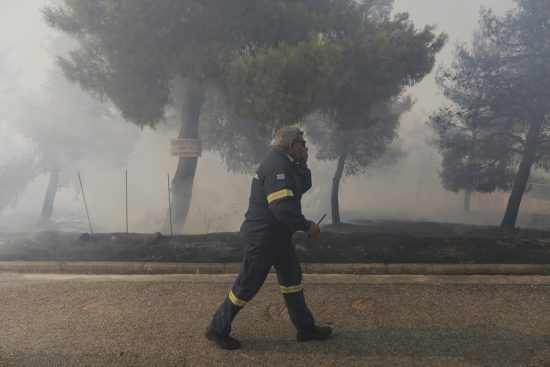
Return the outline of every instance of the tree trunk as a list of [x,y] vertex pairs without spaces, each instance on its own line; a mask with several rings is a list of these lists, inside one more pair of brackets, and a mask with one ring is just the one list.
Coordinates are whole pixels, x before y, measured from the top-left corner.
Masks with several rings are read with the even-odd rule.
[[[198,157],[180,157],[178,161],[178,165],[172,181],[171,196],[171,209],[172,227],[174,233],[182,233],[189,209],[192,196],[193,183],[196,170],[197,162]],[[189,138],[194,139],[198,138],[199,118],[205,95],[205,86],[196,82],[187,82],[186,89],[183,98],[181,113],[181,125],[178,138]],[[161,232],[166,233],[170,233],[170,214],[168,212]]]
[[538,121],[530,126],[527,135],[525,148],[515,180],[501,225],[502,229],[510,230],[515,228],[517,218],[523,194],[525,190],[527,182],[529,178],[531,168],[536,156],[540,138],[540,134],[542,123],[544,118],[539,118]]
[[49,223],[53,212],[53,208],[56,194],[58,189],[59,181],[60,170],[57,168],[53,168],[50,173],[50,177],[48,186],[46,191],[42,210],[41,215],[38,221],[38,226],[47,226]]
[[471,211],[470,210],[471,196],[472,190],[470,189],[465,189],[464,196],[464,210],[467,212]]
[[333,180],[331,198],[332,224],[336,225],[341,224],[339,210],[339,197],[338,199],[339,191],[339,185],[343,172],[346,158],[348,154],[348,144],[343,142],[342,147],[343,147],[339,155],[337,168]]

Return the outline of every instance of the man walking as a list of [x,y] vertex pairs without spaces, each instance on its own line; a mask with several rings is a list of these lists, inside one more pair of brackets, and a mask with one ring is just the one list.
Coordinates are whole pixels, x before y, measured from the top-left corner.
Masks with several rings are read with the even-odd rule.
[[316,327],[312,314],[306,305],[303,291],[301,267],[291,240],[293,233],[300,230],[306,232],[310,238],[316,237],[321,230],[315,222],[305,219],[301,212],[301,195],[311,188],[311,172],[307,166],[308,153],[302,131],[295,126],[279,128],[275,136],[274,148],[260,164],[252,181],[249,207],[240,231],[245,244],[245,253],[239,273],[228,295],[214,315],[205,336],[223,349],[236,349],[241,346],[240,342],[230,336],[232,321],[237,314],[258,292],[273,265],[275,268],[280,289],[283,295],[291,321],[297,330],[297,341],[320,340],[327,339],[332,333],[331,327]]

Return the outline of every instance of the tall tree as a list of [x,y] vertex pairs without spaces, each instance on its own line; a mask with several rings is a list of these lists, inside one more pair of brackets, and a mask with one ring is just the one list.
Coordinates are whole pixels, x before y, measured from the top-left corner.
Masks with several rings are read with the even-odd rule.
[[[53,212],[56,194],[60,188],[74,181],[78,165],[87,160],[117,168],[127,162],[127,157],[139,135],[137,130],[122,124],[122,120],[109,105],[101,104],[71,84],[56,70],[50,74],[46,82],[46,97],[21,98],[20,105],[12,105],[13,112],[11,117],[12,129],[29,141],[30,151],[21,157],[15,157],[0,168],[0,178],[9,190],[5,193],[21,194],[31,180],[43,174],[49,174],[49,182],[45,194],[41,214],[38,220],[39,226],[48,226]],[[16,205],[18,196],[13,195],[10,204]]]
[[516,155],[523,142],[518,136],[513,134],[502,118],[489,108],[487,101],[492,92],[490,84],[486,77],[492,72],[496,61],[500,56],[500,50],[485,40],[480,34],[476,34],[473,39],[471,49],[467,49],[465,45],[458,45],[451,68],[440,68],[436,77],[436,82],[450,102],[430,116],[430,123],[437,134],[436,142],[442,155],[442,166],[440,172],[441,181],[445,189],[455,192],[464,190],[464,209],[469,212],[471,192],[491,193],[497,190],[507,190],[511,188],[517,162]]
[[[410,100],[391,107],[390,101],[395,100],[408,87],[419,81],[432,70],[436,55],[444,45],[446,38],[445,34],[435,35],[432,27],[426,27],[422,30],[416,30],[406,14],[399,14],[392,19],[388,17],[365,21],[357,31],[344,33],[335,40],[345,45],[344,58],[338,77],[339,87],[322,109],[332,122],[335,140],[338,163],[334,177],[331,197],[333,224],[340,224],[338,196],[340,179],[344,168],[350,175],[366,168],[371,160],[381,155],[394,137],[399,118],[403,112],[410,108]],[[362,134],[372,135],[371,139],[359,138]]]
[[[489,158],[486,162],[496,161],[496,173],[501,176],[490,180],[499,181],[499,185],[506,186],[509,167],[516,165],[517,170],[513,180],[512,189],[501,225],[502,229],[514,229],[521,202],[533,166],[550,170],[550,137],[549,133],[550,85],[550,52],[548,19],[550,19],[550,3],[545,0],[515,0],[516,7],[503,16],[498,16],[486,9],[481,12],[481,36],[487,48],[493,51],[488,61],[474,53],[471,58],[474,64],[482,65],[482,72],[473,75],[461,74],[459,69],[453,72],[458,78],[465,77],[472,91],[482,97],[477,105],[470,106],[463,111],[453,110],[451,114],[458,112],[475,113],[476,110],[483,110],[488,119],[477,119],[488,136],[476,144],[476,149],[483,149]],[[470,72],[476,71],[470,67]]]
[[550,3],[545,0],[516,0],[517,8],[501,18],[489,11],[483,14],[483,32],[485,36],[500,47],[503,55],[495,76],[490,79],[495,83],[494,98],[490,100],[491,106],[494,110],[499,110],[515,122],[514,127],[520,131],[525,142],[517,173],[501,225],[502,229],[514,229],[522,198],[533,165],[538,165],[546,169],[550,169],[548,146],[550,138],[548,132],[550,121],[550,44],[550,28],[547,23],[550,18]]
[[[375,161],[383,156],[396,136],[400,118],[403,113],[409,110],[412,105],[411,99],[407,97],[401,100],[382,102],[370,108],[369,112],[362,124],[351,129],[342,129],[335,121],[325,114],[313,116],[306,126],[309,138],[317,148],[316,158],[322,160],[337,160],[337,167],[332,181],[331,198],[332,224],[341,224],[339,198],[340,181],[343,176],[354,176],[363,172]],[[397,148],[391,152],[394,158],[405,154]]]
[[[345,138],[356,135],[354,129],[366,131],[374,122],[372,109],[399,96],[408,87],[422,79],[433,67],[435,55],[442,47],[446,39],[445,34],[435,35],[431,26],[418,31],[409,19],[407,14],[398,14],[392,20],[386,12],[381,16],[372,12],[372,2],[351,4],[338,23],[332,24],[332,31],[315,35],[293,47],[267,47],[255,50],[254,55],[246,55],[233,64],[229,74],[228,92],[239,116],[277,125],[296,122],[313,112],[320,111],[331,121],[331,130],[337,132],[334,137],[339,145],[335,158],[340,160],[335,177],[333,195],[333,221],[339,222],[337,197],[339,182],[350,144]],[[386,138],[392,135],[395,124],[383,127],[372,127],[373,132],[377,130]]]
[[[108,98],[120,109],[124,117],[141,126],[148,125],[155,126],[164,119],[165,106],[174,102],[181,110],[181,123],[178,138],[197,138],[200,115],[208,86],[217,85],[223,90],[228,84],[227,74],[232,62],[244,55],[253,55],[263,47],[278,47],[283,44],[292,45],[307,39],[310,33],[316,33],[339,15],[330,9],[345,9],[350,0],[335,3],[330,0],[286,0],[267,2],[248,0],[217,0],[208,2],[193,0],[172,1],[166,0],[151,2],[146,0],[124,1],[107,1],[65,0],[63,6],[45,8],[45,16],[49,24],[75,37],[81,46],[67,58],[61,58],[60,63],[66,75],[85,89],[102,98]],[[189,207],[197,158],[180,158],[172,184],[175,228],[178,232],[182,229]],[[183,84],[184,93],[172,93]]]
[[[364,18],[370,21],[382,19],[391,13],[393,0],[369,0],[358,2],[339,1],[337,7],[333,4],[320,2],[316,3],[320,21],[317,31],[309,36],[307,40],[292,45],[284,43],[275,47],[257,47],[231,62],[224,87],[226,94],[219,90],[210,90],[201,119],[200,134],[205,143],[205,148],[218,151],[228,169],[234,172],[252,172],[259,160],[267,151],[275,128],[280,125],[296,123],[313,111],[322,107],[328,93],[338,86],[333,82],[341,47],[334,43],[328,44],[322,40],[332,38],[334,34],[353,29],[361,24]],[[279,94],[281,90],[286,91],[284,95]],[[314,112],[313,116],[320,116]]]

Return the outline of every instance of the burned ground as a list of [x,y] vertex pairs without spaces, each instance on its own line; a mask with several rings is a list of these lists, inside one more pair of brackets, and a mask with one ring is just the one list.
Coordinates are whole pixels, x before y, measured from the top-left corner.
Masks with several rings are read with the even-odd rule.
[[[550,263],[550,231],[531,229],[503,232],[497,227],[428,222],[366,221],[359,224],[346,224],[338,226],[326,225],[319,237],[311,240],[301,233],[295,234],[294,241],[299,258],[306,263],[504,263],[526,263],[539,264]],[[152,261],[200,263],[240,262],[244,248],[238,233],[216,233],[201,235],[164,236],[160,234],[112,233],[87,234],[64,232],[38,232],[34,233],[0,233],[0,261]]]

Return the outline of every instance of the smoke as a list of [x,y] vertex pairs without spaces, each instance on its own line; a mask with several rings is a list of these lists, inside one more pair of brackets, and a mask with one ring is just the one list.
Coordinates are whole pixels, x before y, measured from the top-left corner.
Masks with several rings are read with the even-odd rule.
[[[178,158],[170,156],[170,140],[176,136],[176,125],[169,122],[155,130],[148,128],[141,130],[122,120],[111,106],[99,103],[63,79],[56,70],[53,56],[71,48],[70,42],[46,26],[41,18],[40,9],[45,2],[37,0],[24,1],[6,0],[0,20],[6,30],[0,37],[0,42],[6,49],[0,53],[0,173],[1,192],[0,204],[0,231],[29,230],[39,216],[47,184],[47,171],[55,165],[63,166],[63,176],[54,207],[54,221],[59,223],[65,220],[76,230],[87,230],[87,222],[76,174],[80,170],[92,221],[95,231],[125,231],[125,189],[124,172],[128,170],[129,231],[152,232],[160,230],[168,205],[167,174],[175,172]],[[397,141],[406,154],[390,164],[374,164],[359,176],[343,177],[340,190],[340,203],[342,220],[389,218],[469,221],[462,213],[462,195],[445,191],[441,186],[437,172],[441,160],[436,148],[428,144],[433,135],[426,123],[429,115],[445,100],[436,87],[433,72],[408,92],[417,102],[402,118]],[[247,206],[251,179],[250,174],[230,174],[217,153],[205,152],[199,158],[190,213],[184,230],[187,234],[238,230]],[[475,0],[464,2],[449,0],[395,0],[392,12],[408,12],[418,28],[428,24],[438,24],[438,30],[448,33],[450,41],[438,56],[436,64],[450,63],[455,42],[469,40],[477,26],[479,9],[482,5],[502,12],[514,6],[511,0]],[[329,214],[324,223],[330,222],[330,193],[336,162],[321,162],[314,159],[315,153],[312,149],[310,164],[313,174],[313,187],[303,198],[304,215],[317,220],[324,212]],[[473,197],[472,209],[487,207],[497,211],[497,216],[488,218],[485,223],[497,223],[503,203],[499,193],[490,199],[486,196]]]
[[[80,188],[77,184],[77,171],[85,167],[98,173],[108,168],[124,169],[130,153],[140,134],[140,129],[124,121],[110,105],[97,101],[66,80],[56,68],[46,70],[44,84],[38,88],[31,88],[10,72],[4,55],[4,68],[0,74],[9,81],[10,89],[4,89],[0,98],[4,101],[3,106],[8,106],[1,112],[0,135],[3,142],[3,153],[0,159],[0,184],[2,188],[0,199],[0,213],[7,210],[8,214],[17,214],[18,200],[32,196],[31,202],[22,203],[21,207],[30,206],[35,220],[25,219],[25,228],[11,220],[4,218],[9,225],[2,225],[0,229],[11,227],[17,229],[31,229],[38,219],[46,190],[43,177],[55,171],[61,171],[60,185],[55,187],[54,193],[66,188],[72,195],[71,200],[55,200],[54,205],[54,215],[78,218],[82,216],[76,202],[80,200]],[[66,40],[58,36],[49,44],[58,50],[63,48]],[[41,189],[29,190],[32,183],[40,183]]]

